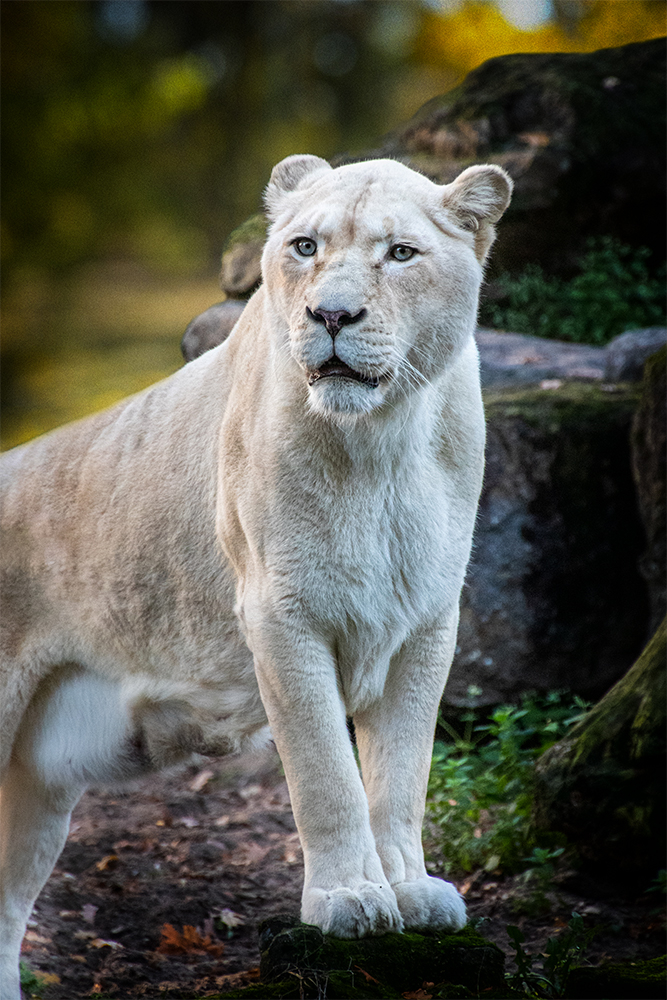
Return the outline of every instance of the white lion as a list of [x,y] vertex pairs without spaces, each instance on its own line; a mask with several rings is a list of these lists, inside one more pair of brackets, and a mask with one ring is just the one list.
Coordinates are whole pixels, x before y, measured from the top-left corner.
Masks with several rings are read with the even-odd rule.
[[[512,185],[498,166],[473,166],[442,187],[395,161],[376,160],[336,168],[313,156],[292,156],[275,166],[265,198],[272,223],[263,256],[263,281],[227,341],[166,380],[101,414],[51,433],[2,457],[2,553],[1,854],[2,998],[18,997],[17,959],[27,917],[65,842],[71,810],[88,784],[137,776],[192,755],[230,753],[270,727],[284,765],[305,859],[302,920],[341,938],[413,929],[459,929],[465,922],[464,902],[450,883],[426,875],[420,831],[435,720],[455,644],[459,596],[469,555],[483,466],[484,424],[473,332],[483,264]],[[346,715],[354,718],[363,781],[347,734]]]

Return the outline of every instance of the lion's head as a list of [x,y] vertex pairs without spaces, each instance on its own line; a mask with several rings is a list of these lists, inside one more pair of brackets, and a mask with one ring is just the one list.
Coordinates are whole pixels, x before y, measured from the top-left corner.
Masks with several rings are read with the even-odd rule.
[[439,377],[474,329],[483,263],[494,238],[494,225],[509,203],[512,181],[499,166],[470,166],[451,184],[441,186],[394,160],[373,160],[332,169],[323,159],[306,155],[288,157],[274,168],[265,198],[271,225],[261,265],[274,327],[300,368],[312,410],[333,417],[365,414]]

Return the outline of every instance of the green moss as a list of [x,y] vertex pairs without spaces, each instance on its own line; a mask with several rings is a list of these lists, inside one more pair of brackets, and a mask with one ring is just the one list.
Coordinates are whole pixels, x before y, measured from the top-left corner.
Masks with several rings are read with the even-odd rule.
[[539,759],[536,771],[535,823],[539,829],[562,830],[578,845],[584,859],[595,863],[615,861],[620,875],[623,870],[653,869],[663,863],[665,842],[664,821],[665,798],[664,761],[666,742],[665,676],[664,667],[667,651],[666,624],[664,620],[653,638],[632,668],[573,729],[568,738],[556,744]]
[[621,766],[629,767],[643,757],[664,753],[665,747],[664,729],[665,721],[665,666],[667,651],[666,624],[664,620],[653,638],[630,670],[573,729],[567,740],[571,747],[570,767],[577,767],[593,760],[617,760]]
[[430,936],[412,933],[387,935],[359,940],[343,940],[323,935],[317,927],[296,924],[264,939],[260,966],[262,982],[284,982],[289,976],[322,985],[327,980],[327,996],[350,997],[354,996],[383,997],[399,996],[402,991],[419,989],[424,981],[461,984],[474,995],[480,990],[500,988],[503,982],[504,957],[501,951],[469,927],[456,934]]
[[617,422],[629,422],[640,398],[640,387],[633,385],[615,386],[613,392],[606,390],[598,383],[567,381],[555,390],[530,389],[490,391],[484,393],[485,408],[488,421],[520,417],[531,427],[555,434],[570,425],[579,426],[606,418]]
[[400,994],[395,991],[367,982],[360,974],[346,973],[295,975],[267,985],[258,984],[224,994],[224,1000],[236,998],[256,998],[260,1000],[322,1000],[376,1000],[398,1000]]
[[575,1000],[582,998],[589,1000],[648,1000],[663,1000],[666,993],[665,956],[649,960],[611,964],[606,964],[596,968],[578,968],[571,972],[566,985],[565,997]]
[[223,247],[223,255],[238,245],[258,241],[264,242],[266,236],[268,225],[268,221],[266,217],[263,213],[257,213],[248,218],[231,232],[227,238]]
[[644,366],[644,380],[643,385],[645,389],[655,384],[664,380],[667,363],[667,345],[665,345],[648,358]]

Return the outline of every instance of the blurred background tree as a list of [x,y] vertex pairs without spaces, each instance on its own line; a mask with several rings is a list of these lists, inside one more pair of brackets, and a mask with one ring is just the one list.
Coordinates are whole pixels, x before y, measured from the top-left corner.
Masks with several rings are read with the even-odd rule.
[[66,420],[108,404],[174,370],[179,365],[178,338],[190,317],[220,298],[215,277],[221,246],[230,230],[257,209],[272,165],[289,153],[309,151],[326,157],[371,146],[380,135],[407,118],[426,100],[455,86],[472,67],[493,56],[522,51],[586,51],[657,37],[665,32],[665,0],[321,0],[2,0],[2,84],[3,442],[7,447]]

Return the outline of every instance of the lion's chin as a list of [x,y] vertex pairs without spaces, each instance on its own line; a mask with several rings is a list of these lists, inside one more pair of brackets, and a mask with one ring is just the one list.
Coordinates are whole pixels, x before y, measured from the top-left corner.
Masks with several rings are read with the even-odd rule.
[[382,404],[384,393],[380,384],[372,384],[356,381],[345,377],[329,376],[317,380],[309,385],[308,396],[310,409],[314,412],[338,421],[342,419],[346,421],[370,413]]

